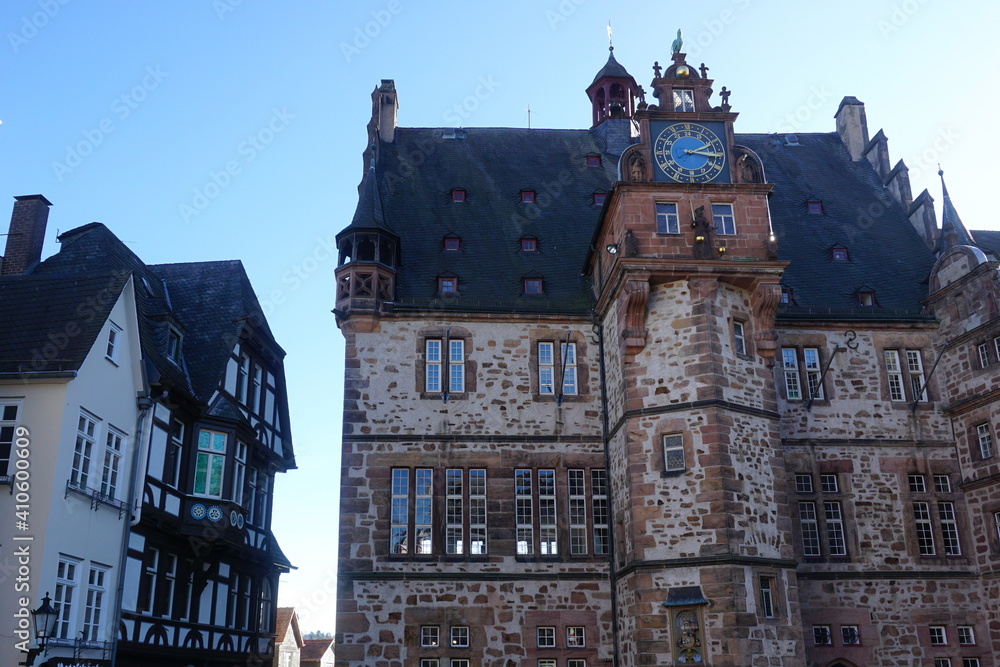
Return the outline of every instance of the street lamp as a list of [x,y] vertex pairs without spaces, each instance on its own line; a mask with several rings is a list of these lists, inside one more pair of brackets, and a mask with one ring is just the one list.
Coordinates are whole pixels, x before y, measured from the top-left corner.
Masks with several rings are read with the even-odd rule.
[[36,656],[46,650],[47,644],[51,636],[54,624],[58,615],[58,610],[51,605],[51,599],[47,591],[40,606],[31,612],[37,647],[29,649],[25,661],[19,664],[29,667],[33,664]]

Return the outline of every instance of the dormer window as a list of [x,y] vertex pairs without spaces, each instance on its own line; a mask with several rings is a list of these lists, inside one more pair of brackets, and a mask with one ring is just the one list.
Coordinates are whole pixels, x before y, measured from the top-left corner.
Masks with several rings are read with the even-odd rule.
[[606,197],[606,193],[602,192],[595,192],[593,195],[593,201],[594,205],[600,206],[604,204]]
[[451,190],[451,201],[457,203],[466,202],[466,192],[464,189],[456,188]]
[[521,203],[535,203],[535,190],[522,190],[520,193],[520,199]]
[[846,247],[840,246],[832,248],[832,256],[833,260],[838,261],[848,261],[848,251]]
[[872,307],[876,305],[874,291],[867,289],[863,289],[858,292],[859,302],[861,306]]
[[438,292],[441,294],[453,294],[457,293],[457,276],[440,276],[438,279]]
[[543,285],[542,278],[535,277],[523,278],[523,292],[527,295],[541,295],[543,292]]
[[449,236],[444,238],[444,250],[449,251],[456,251],[460,249],[460,238],[456,236]]
[[168,328],[167,347],[167,355],[168,359],[174,362],[179,362],[181,351],[181,336],[174,328]]
[[537,239],[533,237],[525,237],[520,240],[521,246],[521,250],[525,252],[532,252],[537,251]]
[[600,155],[592,154],[586,156],[586,165],[589,167],[600,167],[602,163]]
[[673,89],[673,95],[674,111],[683,112],[694,112],[695,108],[693,90],[687,89]]
[[780,305],[790,305],[792,302],[792,290],[788,287],[782,286],[781,288]]
[[823,214],[823,206],[821,201],[815,200],[811,200],[807,202],[807,212],[810,214]]

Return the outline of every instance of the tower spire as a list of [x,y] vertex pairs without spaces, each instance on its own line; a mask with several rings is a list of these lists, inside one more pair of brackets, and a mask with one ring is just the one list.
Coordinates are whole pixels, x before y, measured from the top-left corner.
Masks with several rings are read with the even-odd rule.
[[974,245],[974,240],[964,225],[949,195],[943,174],[943,170],[939,164],[938,174],[941,180],[943,201],[942,212],[941,238],[945,248],[952,247],[956,245]]

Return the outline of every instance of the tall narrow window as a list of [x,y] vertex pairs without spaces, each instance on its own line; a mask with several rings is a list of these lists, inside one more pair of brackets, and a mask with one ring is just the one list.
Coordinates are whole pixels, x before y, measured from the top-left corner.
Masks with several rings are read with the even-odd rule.
[[1000,512],[994,512],[993,516],[994,518],[994,531],[999,545],[1000,543]]
[[530,469],[517,469],[515,473],[515,510],[516,532],[516,552],[520,555],[529,555],[534,553],[533,519],[532,514],[532,475]]
[[486,501],[487,486],[485,469],[470,469],[469,477],[469,553],[473,555],[482,555],[487,554],[487,524]]
[[160,551],[157,548],[149,547],[145,555],[144,565],[141,577],[139,592],[138,609],[142,611],[153,611],[158,579]]
[[907,370],[911,388],[911,395],[914,401],[924,401],[928,400],[926,389],[924,385],[924,378],[921,355],[919,350],[906,350]]
[[568,493],[570,552],[573,555],[584,555],[588,553],[586,496],[585,487],[585,471],[581,469],[572,469],[567,471],[568,479]]
[[884,355],[890,396],[890,400],[894,402],[901,402],[905,401],[905,397],[903,387],[903,381],[898,351],[892,350],[885,350]]
[[174,600],[176,588],[177,568],[178,562],[177,555],[170,553],[164,553],[162,597],[162,601],[158,605],[164,616],[168,618],[172,617],[174,609]]
[[77,576],[78,560],[62,557],[57,565],[55,592],[52,602],[54,608],[58,611],[53,636],[62,639],[72,639],[76,637],[73,627],[74,610],[76,602],[75,595],[77,584]]
[[87,595],[84,612],[84,620],[82,630],[84,641],[101,641],[101,625],[106,585],[105,581],[106,569],[92,564],[88,573]]
[[262,382],[263,369],[257,364],[253,364],[248,394],[247,406],[252,412],[257,413],[260,411],[260,405]]
[[0,403],[0,477],[11,475],[14,471],[10,465],[12,450],[14,445],[17,422],[18,404]]
[[980,457],[984,459],[992,457],[994,453],[992,438],[992,430],[989,423],[983,423],[976,426]]
[[593,512],[594,551],[594,555],[602,555],[610,553],[610,537],[606,474],[605,469],[591,469],[591,493]]
[[185,427],[184,423],[176,419],[171,419],[170,435],[166,459],[164,481],[169,485],[177,489],[180,482],[182,466],[182,457],[184,449],[184,439]]
[[230,496],[231,500],[242,505],[244,492],[248,447],[246,443],[237,441],[235,450],[231,491]]
[[555,357],[556,346],[554,342],[538,342],[538,367],[539,393],[543,395],[553,395],[555,391],[555,385],[562,379],[562,395],[574,395],[578,393],[577,355],[575,343],[561,343],[558,348],[560,352],[559,357]]
[[407,540],[407,534],[409,507],[409,469],[392,469],[391,503],[390,554],[403,554],[408,553]]
[[950,502],[938,502],[941,525],[942,537],[944,552],[946,556],[957,556],[961,555],[961,549],[956,515],[954,503]]
[[181,337],[179,333],[172,328],[168,328],[167,355],[168,359],[174,362],[178,362],[180,360],[181,352]]
[[797,355],[795,348],[782,348],[782,366],[787,400],[801,400],[802,397],[800,385]]
[[464,479],[464,471],[459,469],[447,469],[446,474],[446,523],[445,527],[446,539],[446,554],[462,554],[464,545],[462,537],[463,529],[463,509],[464,499],[463,495]]
[[933,531],[929,506],[928,502],[915,502],[913,505],[916,531],[918,544],[918,548],[920,555],[926,556],[935,555],[935,549]]
[[247,355],[240,353],[239,360],[237,371],[236,398],[240,404],[246,404],[250,360]]
[[431,392],[441,392],[441,387],[442,360],[441,351],[442,341],[437,339],[429,339],[426,341],[425,364],[425,383],[426,391]]
[[106,357],[113,362],[118,362],[119,351],[122,334],[122,329],[113,323],[109,322],[109,333],[107,343]]
[[988,351],[989,347],[987,343],[982,343],[977,346],[978,356],[979,360],[979,364],[981,368],[986,368],[989,364],[989,356]]
[[125,438],[124,434],[109,426],[106,440],[100,492],[103,495],[113,499],[117,497],[119,478],[120,463],[123,454]]
[[733,335],[734,351],[738,354],[743,355],[747,355],[747,350],[745,328],[745,324],[740,321],[734,320],[732,324],[733,330]]
[[538,342],[539,394],[548,395],[554,394],[555,378],[556,368],[554,354],[554,343],[550,342]]
[[220,432],[204,429],[199,432],[198,448],[193,489],[194,494],[221,499],[227,446],[227,434]]
[[832,501],[826,501],[824,505],[827,538],[829,547],[829,552],[831,556],[843,556],[847,554],[843,519],[841,506],[840,502]]
[[773,577],[760,577],[759,581],[760,587],[760,599],[761,611],[764,618],[775,618],[774,588],[775,584]]
[[821,368],[818,348],[803,348],[803,359],[809,398],[821,400],[824,398],[821,380]]
[[724,203],[722,204],[711,204],[714,230],[717,235],[736,235],[734,210],[733,204]]
[[449,341],[449,392],[464,392],[465,388],[464,371],[465,371],[464,346],[464,341],[460,339],[454,339]]
[[425,468],[420,468],[415,471],[414,534],[416,554],[432,554],[433,506],[433,469]]
[[655,205],[655,212],[657,233],[664,234],[680,234],[680,229],[678,207],[677,203],[665,203],[657,202]]
[[577,375],[576,352],[576,343],[563,343],[560,345],[563,382],[563,393],[573,395],[577,394]]
[[71,483],[81,488],[86,488],[88,485],[91,461],[96,439],[97,420],[85,413],[81,413],[78,420],[78,427],[70,478]]
[[539,531],[541,548],[540,553],[544,555],[554,555],[558,553],[557,542],[557,524],[555,480],[555,471],[550,469],[538,470]]
[[798,502],[802,539],[803,555],[807,557],[816,557],[821,556],[821,549],[816,506],[814,502]]

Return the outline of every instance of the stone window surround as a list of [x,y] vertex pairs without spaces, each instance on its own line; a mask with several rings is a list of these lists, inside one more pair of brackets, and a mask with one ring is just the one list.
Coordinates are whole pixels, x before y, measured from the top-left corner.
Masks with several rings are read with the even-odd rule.
[[[967,509],[953,486],[949,484],[950,492],[939,491],[933,480],[937,477],[950,477],[958,471],[940,468],[944,462],[938,461],[926,461],[918,470],[900,471],[898,485],[904,497],[904,510],[907,523],[906,535],[907,551],[911,556],[921,562],[936,561],[943,563],[953,563],[962,559],[968,559],[966,542],[968,537],[962,529],[965,524],[962,517],[966,516]],[[926,555],[920,553],[916,531],[916,519],[914,503],[925,503],[929,515],[935,553]],[[955,524],[958,531],[958,553],[946,554],[947,543],[942,523],[941,502],[949,503],[957,520]],[[910,486],[911,478],[919,477],[925,480],[924,491],[913,491]]]
[[[415,390],[421,399],[441,399],[444,393],[448,393],[448,400],[464,400],[477,390],[477,377],[478,363],[472,358],[473,348],[473,339],[471,331],[463,327],[455,326],[446,327],[442,326],[420,328],[416,333],[415,340]],[[465,368],[464,378],[465,388],[463,392],[426,392],[426,340],[431,339],[439,339],[443,341],[446,337],[451,340],[458,339],[464,340]],[[442,389],[448,377],[446,371],[442,371]]]
[[[780,574],[777,570],[763,569],[755,573],[754,589],[757,605],[758,617],[767,623],[779,622],[782,617],[782,610],[779,601],[782,597],[782,584]],[[770,603],[770,614],[766,614],[766,606],[764,598],[765,583],[769,583]]]
[[[791,340],[783,341],[779,346],[779,351],[775,358],[775,368],[778,375],[775,384],[779,395],[787,401],[802,402],[809,400],[806,394],[808,386],[808,373],[818,371],[810,371],[806,369],[804,349],[814,349],[818,351],[819,373],[822,378],[822,369],[829,361],[827,350],[828,336],[824,334],[805,334],[796,336]],[[787,391],[781,359],[781,350],[794,349],[796,353],[797,368],[799,379],[800,399],[788,398]],[[831,403],[830,394],[827,390],[833,371],[832,364],[820,386],[822,396],[812,399],[813,404],[827,405]]]
[[[915,400],[911,379],[911,373],[908,365],[907,352],[914,351],[918,353],[921,366],[919,374],[923,387],[924,396],[920,397],[918,406],[930,406],[933,399],[930,384],[927,379],[927,370],[928,366],[924,347],[910,344],[896,344],[897,340],[881,348],[880,361],[880,382],[882,395],[889,405],[909,409],[909,404]],[[898,360],[899,369],[891,374],[901,375],[903,396],[901,400],[892,399],[889,382],[889,373],[886,363],[886,356],[887,352],[895,352]]]
[[[540,393],[538,344],[542,342],[550,342],[559,344],[567,342],[567,329],[534,329],[529,332],[529,347],[528,364],[530,371],[530,379],[531,397],[533,401],[552,401],[557,394],[544,394]],[[590,402],[590,395],[589,366],[582,361],[588,357],[587,338],[583,332],[569,330],[569,342],[575,344],[577,375],[577,390],[575,394],[564,394],[562,398],[563,402]],[[554,372],[558,378],[561,374],[561,354],[555,361]],[[562,349],[557,344],[554,349]]]
[[[856,524],[852,500],[853,494],[851,485],[853,468],[851,460],[832,460],[817,463],[816,470],[790,470],[791,480],[791,490],[796,488],[795,478],[799,475],[807,475],[813,478],[812,491],[797,493],[799,499],[790,503],[794,523],[798,531],[796,538],[797,549],[803,549],[803,537],[801,533],[802,520],[799,508],[799,500],[812,503],[816,512],[816,521],[820,543],[820,555],[802,556],[809,562],[842,562],[852,560],[852,546],[857,543],[855,532]],[[834,502],[839,503],[842,533],[846,554],[830,555],[829,535],[824,502]],[[838,492],[833,493],[821,491],[822,485],[816,482],[826,475],[836,475]]]
[[[659,459],[651,463],[659,466],[661,478],[675,477],[686,473],[692,469],[693,462],[697,461],[695,449],[694,436],[690,429],[690,425],[685,419],[669,418],[661,421],[654,426],[656,437],[655,450]],[[681,435],[683,440],[683,452],[686,467],[682,470],[668,470],[665,459],[664,436]]]
[[[729,319],[732,349],[735,355],[742,359],[749,360],[753,360],[753,354],[752,343],[753,339],[750,324],[750,317],[742,313],[732,313]],[[740,350],[741,343],[743,350]]]

